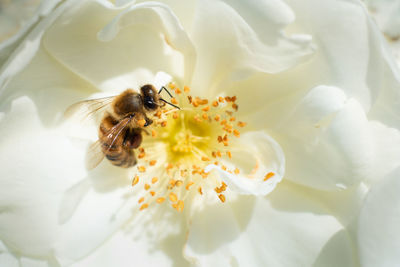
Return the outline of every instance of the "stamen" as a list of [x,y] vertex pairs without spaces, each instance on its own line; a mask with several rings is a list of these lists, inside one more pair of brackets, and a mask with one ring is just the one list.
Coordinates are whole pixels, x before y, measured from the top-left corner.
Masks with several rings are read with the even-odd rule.
[[[239,175],[241,171],[237,168],[229,169],[220,163],[218,159],[230,159],[234,156],[229,148],[231,136],[240,137],[240,128],[245,127],[246,123],[237,120],[234,115],[238,108],[236,96],[221,96],[210,100],[189,95],[190,89],[187,85],[182,90],[173,83],[167,85],[175,95],[169,100],[173,105],[177,105],[179,111],[173,106],[163,106],[152,114],[154,123],[150,126],[151,136],[143,135],[142,145],[139,149],[137,169],[138,173],[151,173],[157,170],[157,177],[148,175],[149,177],[135,175],[132,181],[132,187],[142,182],[142,195],[137,202],[141,205],[139,209],[143,210],[156,203],[161,204],[168,198],[171,206],[179,212],[183,211],[185,205],[184,203],[190,194],[197,191],[200,196],[207,192],[214,192],[223,204],[226,200],[225,192],[229,187],[214,173],[205,173],[205,167],[210,164],[220,165],[223,170],[235,175]],[[159,164],[158,159],[163,162],[165,158],[159,158],[154,155],[160,150],[159,142],[167,149],[166,164]],[[268,173],[263,179],[270,179],[273,175]],[[142,148],[146,146],[146,151]]]
[[133,180],[132,181],[132,186],[135,186],[139,181],[139,176],[135,176]]

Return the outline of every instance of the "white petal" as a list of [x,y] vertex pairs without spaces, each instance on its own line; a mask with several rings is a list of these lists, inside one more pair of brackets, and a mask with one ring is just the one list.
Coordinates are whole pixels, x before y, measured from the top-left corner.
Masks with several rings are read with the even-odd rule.
[[192,37],[196,48],[198,62],[194,79],[194,87],[206,90],[225,80],[233,79],[237,80],[245,78],[254,71],[273,73],[285,70],[305,60],[312,51],[309,37],[301,36],[286,36],[283,32],[283,28],[294,20],[294,15],[288,6],[280,0],[250,1],[212,1],[204,0],[199,3],[194,17]]
[[[181,53],[171,48],[161,36],[161,33],[174,47],[188,51],[190,44],[177,19],[167,7],[161,4],[154,3],[144,3],[132,6],[124,11],[110,7],[102,2],[91,1],[79,4],[79,8],[70,9],[61,16],[47,33],[44,39],[44,45],[52,55],[68,68],[98,87],[104,90],[120,91],[129,88],[135,88],[152,80],[156,72],[161,71],[167,72],[174,76],[183,77],[184,67],[183,57]],[[106,42],[98,41],[97,34],[104,40],[111,40]],[[118,27],[126,27],[118,32]]]
[[0,214],[1,236],[3,241],[20,254],[24,255],[45,257],[51,254],[53,244],[57,237],[59,229],[57,219],[59,197],[65,187],[74,179],[80,179],[85,177],[86,173],[83,163],[82,151],[85,144],[75,143],[52,129],[43,129],[32,101],[25,96],[14,101],[10,112],[2,118],[1,125],[0,157],[3,166],[0,171],[1,195],[0,200],[1,210],[8,211]]
[[[62,115],[66,107],[94,90],[89,85],[67,71],[40,49],[36,56],[28,67],[8,83],[1,98],[8,101],[2,104],[3,115],[1,125],[0,158],[5,165],[0,171],[2,188],[5,192],[1,194],[0,203],[2,209],[11,211],[0,215],[1,238],[21,255],[45,258],[54,257],[62,263],[68,263],[85,255],[101,244],[132,215],[131,207],[123,195],[129,187],[131,177],[117,168],[110,170],[110,163],[99,166],[103,173],[92,172],[88,179],[84,161],[88,142],[68,137],[63,128],[56,127],[58,118]],[[84,181],[83,187],[77,186],[78,190],[66,191],[83,180],[87,178],[90,188]],[[60,211],[60,207],[69,209]],[[23,97],[18,95],[29,95]]]
[[389,36],[394,39],[400,37],[400,2],[395,1],[379,0],[364,0],[367,5],[371,10],[372,15],[373,15],[382,31]]
[[[271,192],[282,179],[285,169],[285,158],[282,150],[278,144],[264,132],[261,131],[257,132],[248,132],[244,134],[238,139],[233,141],[230,146],[233,158],[228,161],[221,162],[232,169],[239,168],[240,174],[231,173],[222,169],[220,165],[208,165],[205,169],[206,173],[212,170],[217,170],[221,177],[226,183],[230,189],[241,194],[265,195]],[[271,172],[271,177],[265,178]]]
[[360,254],[360,263],[364,266],[368,267],[377,266],[389,267],[399,266],[400,260],[400,206],[400,180],[399,178],[400,172],[399,168],[372,187],[370,192],[367,197],[359,219],[358,243]]
[[183,259],[182,252],[182,247],[178,244],[184,241],[180,236],[172,236],[158,243],[153,243],[142,236],[135,236],[124,230],[121,230],[114,234],[112,238],[106,242],[94,252],[87,257],[71,266],[72,267],[101,267],[116,266],[120,267],[143,266],[186,266],[188,263]]
[[334,217],[327,215],[327,211],[316,201],[296,188],[281,183],[267,198],[258,198],[247,196],[240,196],[235,201],[206,207],[195,213],[191,219],[191,226],[184,252],[186,257],[194,263],[203,266],[313,266],[331,266],[334,259],[336,264],[340,262],[334,255],[341,255],[340,260],[341,266],[353,266],[352,246],[348,237]]
[[5,62],[14,49],[18,46],[18,44],[31,29],[33,25],[42,19],[42,17],[51,16],[50,14],[55,8],[59,4],[60,0],[46,0],[42,1],[22,1],[2,2],[2,10],[0,10],[0,67],[4,61]]
[[366,118],[361,106],[353,99],[347,100],[340,89],[332,87],[321,86],[312,89],[295,108],[289,118],[283,121],[281,127],[277,129],[278,135],[277,140],[283,148],[287,161],[286,178],[298,183],[322,189],[333,189],[337,186],[350,186],[365,177],[368,166],[372,161],[373,155],[372,139]]
[[303,32],[307,29],[306,33],[312,35],[318,48],[318,52],[312,60],[313,68],[316,71],[308,77],[310,81],[318,81],[319,84],[324,83],[340,87],[346,89],[346,94],[350,97],[355,97],[362,105],[367,110],[371,104],[374,87],[367,87],[374,84],[380,77],[375,75],[374,71],[378,66],[372,63],[374,54],[370,55],[369,44],[375,41],[369,39],[369,29],[367,21],[367,15],[361,4],[357,1],[333,1],[323,2],[316,0],[298,1],[300,0],[288,0],[287,2],[294,11],[296,15],[296,25],[291,30],[295,32],[299,31]]
[[16,257],[12,255],[0,239],[0,266],[15,267],[19,267],[18,261]]
[[377,179],[399,166],[400,146],[400,132],[395,129],[391,129],[377,122],[368,121],[360,104],[354,99],[348,99],[340,89],[334,87],[320,86],[313,89],[291,110],[291,114],[281,121],[281,125],[276,128],[273,135],[282,147],[287,161],[286,178],[298,183],[316,188],[327,190],[334,190],[338,187],[346,187],[351,186],[365,179]]

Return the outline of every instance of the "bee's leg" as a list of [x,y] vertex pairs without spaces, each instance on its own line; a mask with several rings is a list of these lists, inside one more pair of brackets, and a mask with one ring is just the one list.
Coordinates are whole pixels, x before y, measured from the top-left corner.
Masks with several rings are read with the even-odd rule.
[[149,118],[146,116],[145,115],[145,120],[146,122],[144,126],[146,127],[152,124],[153,122],[153,120]]
[[143,137],[142,139],[141,129],[139,128],[133,128],[128,131],[127,131],[125,136],[124,139],[124,147],[128,149],[135,149],[139,147],[141,145],[142,141]]
[[142,128],[141,130],[142,130],[147,136],[151,134],[147,131],[147,130]]

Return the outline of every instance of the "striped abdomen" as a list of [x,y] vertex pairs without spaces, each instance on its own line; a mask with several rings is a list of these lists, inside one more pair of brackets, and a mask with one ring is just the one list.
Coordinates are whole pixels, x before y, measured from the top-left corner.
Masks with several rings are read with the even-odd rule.
[[115,120],[112,116],[108,115],[102,121],[100,125],[99,132],[99,139],[102,145],[101,147],[103,152],[105,156],[113,165],[126,168],[131,167],[135,165],[137,161],[136,160],[135,154],[133,149],[139,147],[142,139],[140,129],[131,128],[127,126],[125,128],[120,123],[118,126],[119,121]]

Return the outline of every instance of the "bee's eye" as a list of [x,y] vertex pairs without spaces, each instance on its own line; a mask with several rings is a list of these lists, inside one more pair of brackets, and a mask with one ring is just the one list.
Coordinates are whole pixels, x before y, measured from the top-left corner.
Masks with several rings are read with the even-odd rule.
[[153,110],[157,108],[157,104],[150,98],[146,98],[148,99],[145,99],[144,104],[144,106],[148,109]]

